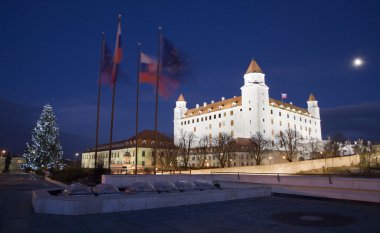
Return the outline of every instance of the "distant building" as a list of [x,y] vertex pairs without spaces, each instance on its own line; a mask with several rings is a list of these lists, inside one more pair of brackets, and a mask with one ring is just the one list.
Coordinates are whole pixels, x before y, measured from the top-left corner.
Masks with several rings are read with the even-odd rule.
[[257,132],[260,132],[275,145],[275,136],[286,129],[295,129],[306,142],[313,139],[322,140],[321,133],[321,122],[318,102],[312,93],[310,95],[307,104],[307,109],[296,106],[291,103],[287,103],[269,97],[269,88],[265,83],[265,75],[255,60],[252,60],[244,76],[244,84],[241,88],[241,96],[236,96],[232,98],[226,99],[222,96],[221,101],[207,103],[205,102],[201,105],[197,104],[195,108],[187,109],[187,103],[182,93],[176,102],[174,110],[174,141],[177,145],[182,132],[193,132],[195,136],[194,147],[198,146],[197,141],[204,136],[212,138],[224,133],[230,134],[235,138],[249,138]]
[[[112,173],[129,173],[135,170],[136,156],[136,137],[137,139],[138,150],[137,161],[137,167],[138,171],[150,170],[154,168],[153,159],[155,144],[155,131],[149,130],[144,130],[137,135],[122,141],[114,142],[112,145],[111,160],[111,167]],[[157,168],[164,168],[168,169],[176,165],[176,154],[174,145],[172,139],[163,134],[158,131],[157,160]],[[97,161],[98,165],[108,169],[109,166],[108,162],[109,148],[109,144],[98,145]],[[95,164],[95,148],[92,148],[82,153],[81,168],[94,168]]]

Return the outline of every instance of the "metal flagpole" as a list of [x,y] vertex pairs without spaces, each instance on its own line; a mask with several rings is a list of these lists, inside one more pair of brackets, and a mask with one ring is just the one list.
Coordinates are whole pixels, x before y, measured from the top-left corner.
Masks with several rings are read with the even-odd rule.
[[100,106],[101,88],[102,69],[104,64],[103,63],[104,58],[105,54],[105,36],[103,31],[102,36],[101,54],[100,63],[99,73],[98,86],[98,91],[97,108],[97,112],[96,131],[96,141],[95,146],[94,165],[95,170],[97,167],[97,160],[98,144],[98,140],[99,122]]
[[136,141],[135,156],[135,174],[137,174],[138,153],[138,139],[137,135],[138,135],[139,111],[139,85],[140,81],[139,74],[140,76],[141,51],[141,44],[139,41],[138,46],[138,55],[137,74],[137,83],[136,102],[136,117],[135,136]]
[[[121,54],[117,54],[119,53],[118,48],[119,45],[117,43],[116,46],[114,53],[114,58],[112,76],[113,89],[112,102],[111,118],[110,135],[110,142],[109,146],[108,163],[108,171],[110,175],[111,173],[111,162],[112,146],[113,134],[114,114],[114,107],[116,87],[117,80],[117,76],[119,65],[119,61],[115,61],[115,58],[120,59]],[[119,27],[121,23],[121,15],[119,15],[118,22],[118,34],[119,32]],[[119,43],[120,43],[119,33],[117,36],[116,42]]]
[[160,69],[161,63],[161,52],[162,32],[162,28],[160,25],[158,28],[158,38],[159,36],[158,45],[157,57],[158,59],[157,65],[156,82],[156,90],[155,109],[155,135],[154,154],[154,174],[156,174],[157,162],[157,147],[158,143],[157,139],[158,139],[157,135],[158,121],[158,104],[159,84]]

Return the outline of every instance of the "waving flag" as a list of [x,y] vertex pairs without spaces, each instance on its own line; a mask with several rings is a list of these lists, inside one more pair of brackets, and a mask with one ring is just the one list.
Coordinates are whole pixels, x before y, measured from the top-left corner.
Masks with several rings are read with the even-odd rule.
[[117,80],[118,66],[120,63],[122,59],[122,51],[121,34],[122,36],[121,29],[121,24],[120,15],[119,18],[118,27],[117,31],[116,38],[114,55],[113,60],[112,78],[111,81],[112,84],[115,84],[116,80]]
[[[157,60],[154,58],[144,53],[140,53],[140,65],[141,65],[139,77],[141,83],[147,83],[155,87],[156,87],[157,77]],[[159,88],[159,95],[165,97],[170,97],[173,92],[178,88],[179,84],[179,82],[169,77],[164,75],[160,72],[161,73],[160,77]]]
[[106,42],[104,42],[104,47],[102,56],[101,69],[101,77],[100,82],[103,84],[110,84],[111,82],[112,73],[113,67],[113,55],[111,50],[108,46]]

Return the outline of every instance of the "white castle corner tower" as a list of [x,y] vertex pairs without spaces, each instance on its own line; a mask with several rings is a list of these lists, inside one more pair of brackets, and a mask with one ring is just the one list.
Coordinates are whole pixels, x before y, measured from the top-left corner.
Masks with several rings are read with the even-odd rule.
[[174,140],[176,143],[176,139],[180,136],[180,121],[178,120],[182,119],[187,110],[188,110],[186,106],[186,102],[182,94],[181,94],[176,102],[176,106],[174,109]]
[[[220,101],[212,101],[208,105],[206,102],[202,105],[197,104],[195,108],[189,109],[186,106],[186,102],[182,94],[179,96],[174,109],[174,141],[176,144],[181,132],[193,132],[195,137],[194,140],[198,140],[204,136],[212,138],[223,133],[231,134],[235,138],[249,138],[257,132],[261,132],[265,137],[274,143],[275,137],[278,133],[287,129],[295,129],[303,139],[308,140],[316,139],[321,140],[321,131],[319,107],[314,95],[311,94],[307,103],[308,108],[306,109],[278,100],[269,97],[269,88],[265,82],[265,75],[260,67],[255,60],[251,60],[247,70],[243,77],[244,79],[244,84],[241,88],[241,96],[237,96],[227,99],[222,97]],[[193,145],[197,145],[196,141]]]
[[264,129],[266,129],[267,122],[265,122],[267,115],[269,99],[269,87],[265,83],[265,75],[255,60],[252,60],[244,76],[244,86],[241,87],[242,99],[243,126],[244,132],[241,136],[245,138],[249,138],[253,134],[259,131],[265,136],[268,132]]

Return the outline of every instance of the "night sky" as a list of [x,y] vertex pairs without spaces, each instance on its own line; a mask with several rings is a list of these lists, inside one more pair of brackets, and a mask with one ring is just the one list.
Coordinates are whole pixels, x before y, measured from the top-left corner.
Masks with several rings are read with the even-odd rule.
[[[184,54],[190,68],[179,89],[171,98],[161,98],[159,104],[159,130],[168,134],[172,133],[174,103],[181,91],[191,108],[201,103],[241,95],[240,88],[243,84],[243,76],[252,58],[256,59],[266,75],[266,80],[272,98],[280,99],[281,92],[289,94],[287,101],[306,109],[306,100],[311,92],[315,94],[321,108],[323,138],[339,130],[351,138],[360,137],[380,142],[380,1],[359,0],[355,1],[303,1],[278,0],[246,1],[184,1],[155,0],[125,1],[75,0],[60,1],[50,0],[42,1],[0,0],[0,147],[7,148],[16,153],[21,153],[40,114],[44,104],[50,103],[55,111],[61,131],[61,140],[66,157],[82,151],[95,143],[95,136],[98,70],[100,55],[101,33],[105,32],[107,42],[113,49],[115,38],[118,14],[122,14],[123,46],[124,54],[116,90],[116,101],[114,139],[120,140],[134,135],[137,56],[137,43],[141,41],[144,52],[155,56],[157,49],[157,27],[162,25],[164,33]],[[154,129],[154,88],[146,84],[141,86],[141,129]],[[102,90],[100,142],[107,142],[109,135],[111,100],[111,88],[105,85]],[[352,60],[356,57],[364,58],[364,66],[357,68],[352,67]]]

